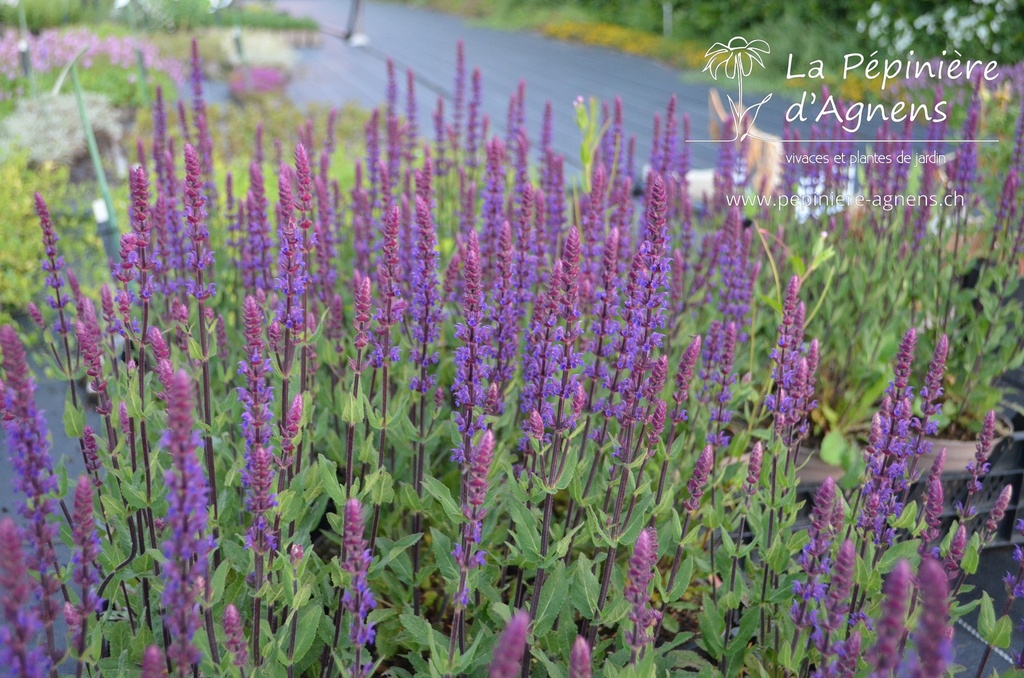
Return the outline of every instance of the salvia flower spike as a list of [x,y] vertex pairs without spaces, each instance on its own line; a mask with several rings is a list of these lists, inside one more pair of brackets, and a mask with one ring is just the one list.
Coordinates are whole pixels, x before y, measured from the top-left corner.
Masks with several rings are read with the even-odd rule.
[[591,678],[592,674],[592,660],[590,644],[581,636],[577,636],[571,651],[569,665],[569,678]]
[[885,598],[880,611],[880,616],[875,625],[876,633],[875,645],[868,654],[868,663],[878,673],[886,675],[897,667],[900,659],[898,647],[904,631],[911,583],[911,570],[908,562],[902,559],[887,576],[884,586]]
[[494,654],[488,672],[489,678],[518,678],[520,674],[530,621],[528,613],[520,610],[511,617],[495,646]]
[[652,528],[644,528],[638,537],[629,563],[628,578],[624,596],[631,606],[628,618],[632,624],[632,628],[627,634],[627,641],[632,653],[632,662],[636,661],[646,646],[652,642],[653,638],[648,630],[658,622],[659,613],[650,608],[650,585],[653,580],[658,548],[656,531]]
[[376,607],[376,599],[369,585],[367,577],[372,558],[365,538],[363,507],[357,499],[349,499],[345,507],[345,524],[343,544],[346,557],[343,567],[352,577],[342,599],[342,603],[351,616],[349,631],[349,638],[355,649],[355,661],[351,669],[352,675],[361,677],[368,676],[373,663],[367,654],[365,662],[362,654],[368,645],[373,643],[375,636],[374,624],[367,619],[368,613]]
[[163,552],[167,560],[163,601],[166,610],[165,621],[172,641],[166,652],[180,677],[190,674],[192,664],[200,659],[200,654],[192,640],[200,624],[201,593],[197,582],[208,575],[207,559],[213,545],[212,540],[206,535],[207,519],[208,486],[197,456],[198,437],[193,428],[193,384],[187,373],[182,370],[174,374],[167,394],[168,426],[161,444],[171,455],[171,469],[167,472],[166,481],[170,493],[167,514],[171,537],[163,543]]

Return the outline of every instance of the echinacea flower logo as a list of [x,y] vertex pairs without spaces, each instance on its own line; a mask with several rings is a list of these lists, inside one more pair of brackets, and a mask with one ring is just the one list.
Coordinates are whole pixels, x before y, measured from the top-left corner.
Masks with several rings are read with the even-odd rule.
[[755,64],[765,69],[762,55],[770,54],[770,47],[766,41],[760,39],[748,40],[741,36],[734,36],[726,45],[718,41],[708,49],[705,55],[706,63],[703,71],[710,73],[713,79],[717,80],[720,70],[729,80],[736,79],[738,83],[738,97],[735,101],[729,96],[730,107],[734,118],[734,141],[752,135],[753,126],[760,107],[770,100],[772,95],[768,95],[758,103],[747,108],[743,107],[743,78],[751,75]]

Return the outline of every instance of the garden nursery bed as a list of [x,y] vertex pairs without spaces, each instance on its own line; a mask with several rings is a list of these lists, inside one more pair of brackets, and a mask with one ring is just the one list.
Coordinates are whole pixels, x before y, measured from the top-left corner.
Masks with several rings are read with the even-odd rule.
[[[623,134],[623,102],[577,99],[570,110],[548,103],[536,137],[526,127],[526,84],[512,92],[504,124],[481,115],[482,75],[469,69],[460,42],[451,98],[426,102],[414,76],[389,61],[383,103],[360,120],[355,140],[338,134],[347,118],[334,109],[287,126],[241,132],[206,108],[200,50],[193,46],[189,102],[156,88],[122,190],[111,198],[120,226],[111,268],[79,278],[63,251],[74,243],[43,191],[31,197],[42,253],[40,298],[17,309],[28,322],[0,327],[0,414],[17,511],[0,519],[0,649],[9,675],[212,676],[779,676],[942,676],[959,671],[951,637],[959,621],[976,612],[986,657],[966,670],[984,675],[991,654],[1012,652],[1024,571],[1019,548],[1004,607],[972,589],[986,546],[1024,541],[1020,499],[1024,438],[999,421],[1000,376],[1024,363],[1017,273],[1024,247],[1024,121],[1018,68],[998,83],[946,82],[963,97],[962,116],[930,125],[923,156],[938,158],[947,139],[979,139],[1000,122],[1008,149],[990,153],[974,143],[912,169],[878,159],[857,167],[780,162],[771,195],[850,192],[850,179],[891,201],[855,210],[741,208],[734,197],[760,194],[750,145],[726,119],[707,199],[691,198],[691,127],[672,96],[654,121],[649,155]],[[857,140],[837,122],[773,140],[807,152]],[[579,173],[551,145],[555,115],[573,115],[579,132]],[[64,411],[43,416],[34,373],[68,384]],[[963,209],[893,208],[897,198],[923,193],[964,197]],[[885,125],[873,143],[909,149],[910,127]],[[733,70],[743,63],[731,43],[708,53]],[[802,450],[813,441],[835,470],[827,473]]]

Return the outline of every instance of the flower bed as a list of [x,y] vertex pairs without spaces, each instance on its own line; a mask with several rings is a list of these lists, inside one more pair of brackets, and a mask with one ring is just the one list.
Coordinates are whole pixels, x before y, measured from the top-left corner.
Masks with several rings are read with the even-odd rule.
[[[955,522],[946,526],[941,461],[926,464],[954,379],[964,379],[957,345],[935,323],[942,290],[956,289],[952,268],[928,279],[928,296],[906,297],[903,285],[883,289],[887,316],[869,335],[885,376],[858,401],[869,412],[864,453],[847,492],[829,478],[816,490],[808,523],[799,527],[798,451],[828,418],[817,390],[826,367],[852,388],[878,376],[846,372],[829,339],[811,334],[815,317],[877,298],[829,296],[831,260],[850,278],[866,260],[846,261],[845,247],[873,236],[902,252],[884,209],[869,213],[835,244],[802,237],[823,230],[829,215],[749,227],[725,197],[743,191],[737,148],[725,143],[712,202],[698,215],[684,190],[689,161],[672,100],[655,143],[642,201],[632,197],[639,162],[621,133],[621,106],[577,105],[585,168],[581,186],[566,180],[564,162],[551,148],[551,107],[536,147],[527,143],[524,88],[512,94],[506,135],[483,137],[478,77],[468,82],[460,46],[453,110],[438,102],[432,143],[422,143],[411,75],[402,101],[392,65],[385,103],[365,124],[365,153],[348,188],[329,180],[336,147],[333,115],[324,131],[309,123],[274,148],[256,132],[248,177],[219,178],[202,90],[180,126],[160,107],[130,184],[129,224],[111,280],[97,300],[77,292],[42,195],[38,198],[49,309],[29,311],[71,394],[63,422],[86,467],[76,482],[55,470],[22,344],[12,327],[0,328],[6,441],[21,505],[18,521],[0,520],[5,655],[18,676],[36,675],[49,665],[144,675],[345,675],[636,676],[697,671],[889,676],[896,668],[938,678],[950,664],[952,622],[980,605],[984,641],[1006,649],[1013,622],[987,599],[964,605],[957,598],[1011,505],[1006,491],[988,508],[995,414],[983,412]],[[84,373],[95,396],[99,427],[87,426],[74,383]],[[71,568],[54,567],[57,535],[74,547]],[[945,250],[944,227],[920,231],[921,246]],[[69,630],[65,651],[52,632],[62,601]],[[969,192],[974,180],[962,172],[955,186]],[[920,477],[927,491],[914,498],[910,485]]]

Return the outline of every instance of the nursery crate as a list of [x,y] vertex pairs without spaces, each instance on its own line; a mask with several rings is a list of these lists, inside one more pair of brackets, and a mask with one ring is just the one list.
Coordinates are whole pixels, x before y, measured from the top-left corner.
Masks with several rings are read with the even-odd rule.
[[[971,502],[977,513],[971,524],[979,527],[987,520],[1003,487],[1009,485],[1013,488],[1009,506],[992,539],[987,546],[992,547],[1024,543],[1024,536],[1014,530],[1017,519],[1024,519],[1024,502],[1021,498],[1022,485],[1024,485],[1024,432],[1016,432],[996,442],[989,457],[990,471],[982,480],[982,489]],[[966,500],[968,483],[971,477],[965,468],[967,462],[973,460],[974,442],[954,442],[932,441],[933,453],[921,459],[918,466],[922,479],[926,476],[934,455],[945,446],[947,450],[947,458],[942,478],[944,501],[942,515],[942,535],[946,532],[956,518],[956,505]],[[794,529],[803,529],[808,525],[815,495],[823,479],[822,473],[816,473],[814,478],[800,484],[797,489],[797,501],[803,502]],[[907,501],[918,499],[924,490],[923,482],[919,481],[912,486]],[[832,474],[838,481],[841,470],[838,475]]]
[[[1024,518],[1024,504],[1021,500],[1022,481],[1024,477],[1024,432],[1016,432],[998,441],[990,455],[990,471],[982,480],[982,489],[971,502],[977,513],[972,521],[975,526],[981,526],[988,518],[1002,489],[1009,484],[1012,488],[1011,501],[988,547],[1024,543],[1024,537],[1013,529],[1018,518]],[[943,485],[944,503],[942,516],[944,532],[956,518],[956,505],[965,501],[967,496],[967,487],[971,476],[959,464],[956,469],[943,474]],[[947,460],[947,469],[951,468]]]

